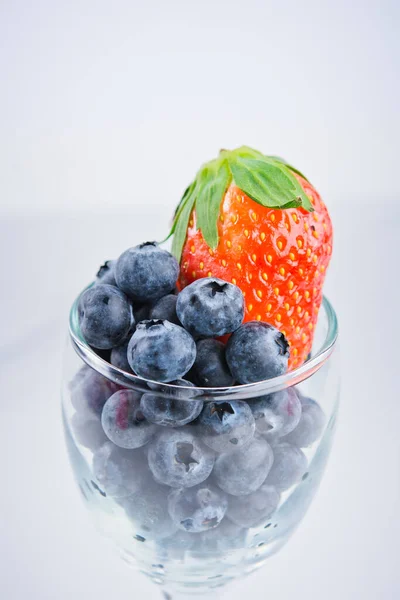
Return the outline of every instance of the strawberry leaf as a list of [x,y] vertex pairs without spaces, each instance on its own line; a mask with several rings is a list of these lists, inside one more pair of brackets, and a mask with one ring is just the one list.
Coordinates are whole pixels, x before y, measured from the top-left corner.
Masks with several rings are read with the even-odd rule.
[[272,208],[286,208],[290,206],[301,206],[305,207],[311,204],[309,200],[296,179],[286,166],[264,157],[262,159],[244,158],[237,156],[230,159],[230,166],[235,183],[243,191],[256,202],[264,206]]
[[268,158],[284,165],[289,169],[299,175],[304,179],[308,181],[304,174],[297,169],[291,165],[284,159],[280,157],[276,156],[269,156]]
[[195,201],[195,185],[196,181],[187,189],[177,210],[172,228],[173,235],[172,249],[172,253],[179,262],[181,256],[183,247],[187,234],[187,230],[190,217]]
[[229,153],[230,155],[239,156],[243,158],[256,158],[263,159],[264,155],[260,152],[254,149],[247,146],[241,146],[241,147],[237,149],[232,151]]
[[196,201],[196,213],[197,225],[209,247],[215,249],[218,244],[218,217],[222,200],[232,178],[227,162],[223,162],[204,169],[201,175]]

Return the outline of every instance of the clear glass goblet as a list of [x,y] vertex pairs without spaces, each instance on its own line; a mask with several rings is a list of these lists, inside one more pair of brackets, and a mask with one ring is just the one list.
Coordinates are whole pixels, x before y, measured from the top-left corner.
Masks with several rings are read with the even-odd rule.
[[[220,388],[200,388],[148,381],[110,365],[106,351],[101,357],[85,343],[78,325],[78,298],[71,309],[69,338],[65,355],[62,406],[67,446],[76,481],[85,502],[99,530],[111,539],[126,562],[134,566],[160,586],[165,598],[214,598],[222,586],[259,568],[288,541],[305,514],[321,481],[333,441],[339,402],[339,380],[336,314],[325,297],[320,312],[311,356],[302,366],[282,376],[254,384]],[[113,395],[113,410],[102,411],[104,404]]]

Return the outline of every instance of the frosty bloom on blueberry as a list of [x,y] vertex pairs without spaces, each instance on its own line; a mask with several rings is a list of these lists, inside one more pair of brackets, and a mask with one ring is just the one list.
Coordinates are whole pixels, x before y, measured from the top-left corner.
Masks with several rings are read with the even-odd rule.
[[121,498],[129,496],[141,487],[141,480],[137,475],[142,463],[141,455],[134,450],[125,450],[117,446],[111,442],[105,442],[95,453],[93,457],[93,474],[106,494],[116,498]]
[[157,301],[155,305],[151,309],[149,315],[149,319],[163,320],[167,320],[172,323],[179,325],[181,325],[177,315],[176,310],[177,296],[173,294],[168,294]]
[[168,501],[168,507],[169,513],[176,526],[183,530],[196,533],[214,528],[218,526],[222,520],[226,512],[228,505],[228,500],[226,494],[221,490],[211,484],[203,483],[194,487],[175,490],[170,493]]
[[213,469],[215,458],[213,451],[205,446],[201,442],[195,435],[185,428],[185,430],[179,429],[164,430],[150,447],[148,454],[149,467],[156,481],[177,488],[194,486],[206,480]]
[[196,281],[182,290],[178,296],[176,309],[179,320],[192,335],[199,337],[216,337],[235,331],[243,321],[244,315],[244,299],[241,290],[236,286],[220,279],[212,278],[204,278]]
[[179,265],[175,258],[168,252],[160,248],[156,242],[147,242],[127,250],[118,258],[115,270],[116,281],[119,288],[136,302],[152,302],[157,300],[173,290],[177,280],[179,272]]
[[274,446],[273,450],[274,454],[274,461],[266,481],[267,484],[275,486],[278,491],[285,491],[300,480],[307,468],[307,459],[300,449],[286,442],[283,442],[278,445]]
[[199,534],[195,546],[192,551],[193,556],[201,558],[211,558],[219,559],[224,552],[229,552],[235,549],[243,548],[245,542],[247,531],[241,527],[232,522],[229,518],[225,517],[218,527],[210,529]]
[[120,369],[129,373],[132,373],[132,370],[128,362],[127,356],[127,352],[129,340],[129,338],[125,343],[120,346],[116,347],[111,350],[110,361],[112,365]]
[[118,390],[118,385],[109,380],[93,369],[85,365],[77,373],[70,384],[71,403],[77,412],[91,416],[100,416],[105,403],[110,396]]
[[144,482],[140,489],[128,497],[123,499],[121,503],[128,517],[133,521],[135,533],[140,535],[145,539],[152,539],[161,540],[168,537],[172,534],[177,531],[177,527],[169,515],[168,510],[168,496],[170,489],[153,481],[149,472],[149,476]]
[[273,440],[279,437],[285,436],[295,429],[299,423],[302,412],[302,406],[294,388],[287,388],[287,389],[265,396],[255,399],[249,404],[254,417],[257,431],[265,436],[267,440]]
[[94,415],[89,415],[85,413],[77,412],[72,417],[71,422],[71,426],[75,437],[78,443],[94,452],[108,440],[103,429],[99,418]]
[[103,284],[107,284],[112,285],[116,287],[117,285],[115,279],[115,270],[116,260],[108,260],[100,267],[97,273],[96,278],[96,284],[100,283]]
[[212,338],[198,341],[196,345],[197,351],[196,359],[191,372],[195,382],[202,387],[228,387],[234,385],[234,379],[227,364],[225,354],[225,345],[221,342]]
[[151,305],[149,304],[135,304],[134,302],[133,307],[133,312],[136,325],[142,321],[147,320],[150,318],[149,314],[150,316]]
[[263,484],[260,488],[251,494],[246,496],[230,496],[229,507],[227,515],[236,525],[247,528],[256,527],[262,525],[275,511],[278,506],[280,499],[280,495],[276,488],[270,485]]
[[132,390],[125,389],[116,392],[108,399],[103,408],[101,419],[104,431],[109,439],[121,448],[132,449],[138,448],[146,444],[152,437],[155,432],[155,426],[146,421],[140,406],[141,398],[141,394]]
[[131,306],[126,295],[122,291],[115,287],[107,284],[99,284],[85,291],[80,300],[79,307],[80,312],[79,316],[80,328],[85,339],[88,343],[96,348],[103,349],[109,349],[122,343],[126,337],[134,321]]
[[163,382],[170,382],[183,377],[193,365],[196,354],[195,342],[189,333],[181,327],[167,321],[157,320],[149,320],[139,323],[128,345],[128,362],[135,373],[143,378]]
[[236,380],[243,384],[253,383],[281,375],[287,371],[289,355],[289,345],[284,335],[278,329],[267,323],[255,321],[250,321],[240,326],[232,335],[227,343],[226,357],[229,367]]
[[245,445],[253,438],[255,429],[255,424],[252,412],[248,404],[242,401],[234,401],[230,402],[207,402],[199,419],[197,424],[198,432],[205,444],[217,452],[230,452],[238,449]]
[[[143,394],[141,401],[141,408],[145,417],[151,422],[161,426],[180,427],[195,420],[201,412],[203,408],[203,401],[199,399],[195,399],[196,392],[194,389],[192,396],[186,389],[182,389],[182,393],[176,390],[167,397],[168,390],[164,390],[164,395],[159,395],[148,393]],[[178,380],[170,383],[175,386],[181,386],[182,388],[195,387],[191,382],[183,380]],[[162,386],[159,391],[163,391]]]
[[325,423],[325,415],[318,403],[309,398],[300,396],[300,400],[302,409],[300,420],[296,428],[286,435],[282,440],[301,448],[305,448],[311,446],[321,435],[323,431]]
[[267,442],[261,438],[253,438],[251,442],[238,451],[233,454],[229,453],[222,454],[217,458],[213,474],[216,482],[221,489],[230,494],[236,496],[245,496],[257,490],[265,481],[274,461],[273,451]]
[[174,534],[166,538],[164,538],[158,542],[157,550],[158,554],[162,560],[169,559],[177,559],[182,560],[185,558],[186,554],[197,542],[197,536],[183,530],[176,530]]

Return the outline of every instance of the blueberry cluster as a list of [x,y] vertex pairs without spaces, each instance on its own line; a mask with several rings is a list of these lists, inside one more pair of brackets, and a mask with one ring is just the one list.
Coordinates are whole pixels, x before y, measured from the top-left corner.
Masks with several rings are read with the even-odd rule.
[[307,471],[308,461],[302,449],[310,446],[321,436],[325,423],[324,413],[316,402],[302,395],[294,388],[245,401],[204,401],[199,390],[187,381],[176,380],[174,390],[163,384],[150,384],[146,393],[119,387],[85,365],[70,383],[71,400],[76,411],[71,423],[76,442],[92,451],[93,478],[102,497],[110,497],[124,509],[134,528],[133,535],[140,541],[154,540],[161,554],[191,551],[193,557],[217,554],[243,545],[249,529],[267,524],[280,502],[281,494],[300,481]]
[[[148,242],[125,251],[116,261],[108,261],[100,268],[95,285],[82,294],[78,308],[81,332],[88,344],[100,352],[108,351],[110,364],[146,379],[159,382],[171,382],[184,378],[201,387],[225,387],[256,382],[283,374],[288,369],[289,347],[284,335],[271,325],[257,321],[244,324],[244,297],[237,285],[215,278],[199,279],[178,293],[175,287],[180,267],[173,256],[154,242]],[[216,338],[232,333],[226,345]]]
[[[88,344],[117,367],[147,380],[139,390],[121,388],[85,365],[71,383],[71,400],[76,411],[71,422],[76,442],[92,451],[93,478],[100,493],[121,505],[134,525],[135,536],[139,541],[154,540],[161,552],[172,553],[190,550],[193,556],[211,555],[243,545],[248,529],[265,525],[280,503],[281,494],[300,481],[307,469],[307,459],[302,449],[313,444],[324,428],[324,414],[316,402],[302,396],[293,388],[249,400],[213,401],[204,397],[202,388],[216,387],[223,388],[256,382],[283,374],[287,369],[289,350],[285,336],[266,322],[244,322],[244,297],[238,286],[216,278],[199,279],[178,293],[176,289],[179,265],[171,254],[151,242],[127,250],[115,261],[108,261],[99,270],[95,284],[81,295],[78,307],[81,332]],[[231,334],[226,345],[219,338]]]

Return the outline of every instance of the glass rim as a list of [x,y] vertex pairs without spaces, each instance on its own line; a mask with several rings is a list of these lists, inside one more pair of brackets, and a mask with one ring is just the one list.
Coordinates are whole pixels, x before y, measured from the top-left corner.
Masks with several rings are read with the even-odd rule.
[[78,295],[71,308],[69,319],[69,332],[73,347],[81,359],[90,367],[118,384],[145,392],[173,395],[174,394],[182,396],[187,390],[188,398],[201,395],[205,400],[217,398],[221,400],[228,399],[246,399],[269,394],[300,383],[310,377],[324,365],[334,350],[338,337],[338,320],[334,309],[327,297],[323,296],[321,307],[325,312],[328,324],[326,336],[321,345],[313,356],[298,367],[280,376],[249,384],[243,384],[227,387],[220,387],[178,386],[171,383],[163,383],[139,377],[112,365],[96,353],[85,341],[80,330],[78,316],[78,306],[81,295],[94,284],[91,284]]

